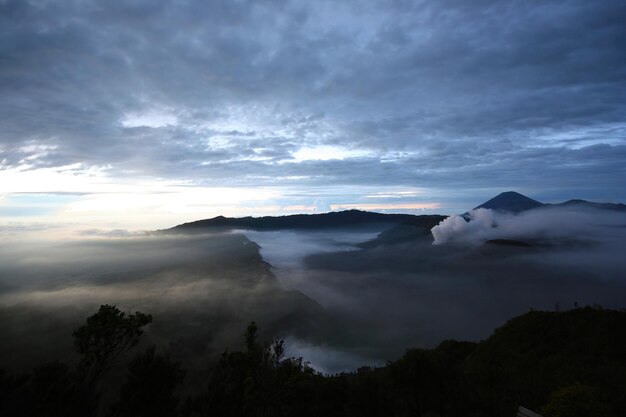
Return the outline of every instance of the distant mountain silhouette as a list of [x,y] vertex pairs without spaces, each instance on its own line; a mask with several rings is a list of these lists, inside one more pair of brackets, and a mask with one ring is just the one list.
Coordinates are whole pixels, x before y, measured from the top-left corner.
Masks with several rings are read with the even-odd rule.
[[391,225],[417,221],[421,216],[402,214],[386,214],[354,210],[334,212],[319,214],[303,214],[284,216],[277,216],[231,218],[222,216],[186,223],[161,231],[168,233],[189,233],[200,232],[208,229],[215,230],[225,230],[242,229],[262,231],[275,230],[303,229],[308,230],[331,228],[337,228],[381,224],[387,224]]
[[474,208],[475,209],[483,208],[501,211],[506,211],[516,213],[544,206],[544,204],[513,191],[509,191],[502,193],[482,204]]
[[[488,209],[505,212],[518,213],[539,208],[585,208],[603,210],[608,210],[626,212],[626,205],[619,203],[602,203],[592,202],[580,199],[574,199],[561,203],[543,203],[525,196],[519,193],[512,191],[508,191],[502,193],[473,209],[483,208]],[[462,216],[469,220],[469,213],[465,212]]]
[[[428,235],[431,228],[447,216],[431,215],[390,214],[379,213],[356,210],[343,211],[318,214],[300,214],[284,216],[245,217],[235,218],[221,216],[182,224],[169,229],[160,230],[161,233],[199,233],[205,231],[245,229],[257,231],[335,229],[340,228],[361,227],[369,225],[388,225],[393,228],[382,234],[374,241],[364,243],[363,247],[371,247],[387,243],[410,240],[421,235]],[[513,191],[508,191],[500,194],[475,208],[483,208],[501,211],[516,213],[539,208],[579,207],[626,212],[626,205],[613,203],[597,203],[584,200],[571,200],[557,204],[545,204]],[[462,215],[469,220],[469,212]]]
[[545,204],[546,207],[576,207],[597,209],[608,210],[612,210],[626,212],[626,205],[621,203],[599,203],[578,199],[573,199],[562,203],[554,204]]

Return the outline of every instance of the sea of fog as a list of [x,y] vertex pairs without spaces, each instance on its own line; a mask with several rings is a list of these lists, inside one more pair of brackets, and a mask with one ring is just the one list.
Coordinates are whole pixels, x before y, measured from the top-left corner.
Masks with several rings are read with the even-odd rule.
[[374,239],[384,229],[370,229],[212,233],[189,235],[83,231],[76,235],[57,239],[12,231],[0,243],[0,368],[26,369],[45,360],[74,360],[71,332],[102,304],[113,304],[125,311],[143,311],[155,317],[143,338],[143,345],[157,344],[192,369],[202,369],[226,348],[235,349],[243,347],[242,333],[249,322],[257,321],[264,339],[285,338],[289,355],[305,357],[318,370],[329,373],[386,363],[412,347],[431,347],[446,339],[481,340],[509,319],[532,309],[554,310],[589,305],[626,308],[626,215],[605,210],[535,210],[517,216],[487,211],[472,212],[469,222],[453,215],[427,235],[407,241],[362,247],[357,244]]
[[[626,262],[622,254],[626,249],[626,217],[624,213],[581,208],[539,210],[513,215],[482,209],[472,212],[470,222],[459,216],[452,216],[433,229],[433,235],[410,242],[382,245],[369,249],[360,249],[356,244],[374,238],[374,234],[324,231],[320,232],[246,232],[247,236],[259,244],[262,257],[273,266],[272,271],[283,288],[297,290],[318,303],[333,317],[340,317],[352,324],[350,328],[341,330],[343,334],[333,335],[322,345],[293,338],[292,352],[308,358],[321,369],[337,371],[360,364],[376,364],[397,356],[410,346],[432,346],[446,339],[481,340],[510,318],[533,309],[551,310],[590,305],[618,308],[626,308]],[[359,341],[350,347],[338,341],[347,333],[350,340]]]

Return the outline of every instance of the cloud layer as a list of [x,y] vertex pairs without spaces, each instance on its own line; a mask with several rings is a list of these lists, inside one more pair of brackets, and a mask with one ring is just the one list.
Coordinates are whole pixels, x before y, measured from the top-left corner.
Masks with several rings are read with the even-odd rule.
[[289,186],[314,192],[316,186],[417,186],[460,200],[468,188],[488,197],[494,189],[535,190],[537,197],[551,199],[576,197],[611,200],[625,200],[626,114],[626,54],[624,50],[626,7],[622,1],[519,1],[367,2],[229,1],[136,1],[115,4],[92,1],[31,1],[3,0],[0,5],[0,168],[18,183],[27,170],[59,170],[81,178],[103,177],[119,181],[165,180],[188,186]]

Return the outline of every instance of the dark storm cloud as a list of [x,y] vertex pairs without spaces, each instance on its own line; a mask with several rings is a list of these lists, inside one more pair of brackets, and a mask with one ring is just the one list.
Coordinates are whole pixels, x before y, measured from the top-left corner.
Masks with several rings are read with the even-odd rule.
[[[0,167],[52,167],[75,163],[105,167],[110,175],[136,174],[217,184],[273,183],[292,176],[297,184],[313,183],[418,185],[424,187],[467,187],[528,186],[550,195],[552,189],[587,190],[602,189],[601,195],[623,200],[625,124],[626,30],[626,5],[620,1],[353,2],[233,1],[137,1],[118,3],[87,1],[4,1],[0,2]],[[300,148],[324,145],[369,150],[368,155],[340,160],[294,162],[291,155]]]

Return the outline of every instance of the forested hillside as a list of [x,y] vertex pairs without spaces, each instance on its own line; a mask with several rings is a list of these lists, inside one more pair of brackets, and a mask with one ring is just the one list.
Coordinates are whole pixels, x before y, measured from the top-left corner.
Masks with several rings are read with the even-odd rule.
[[349,373],[323,375],[314,371],[303,358],[285,358],[285,343],[280,340],[262,341],[255,323],[251,323],[243,335],[246,349],[239,351],[225,350],[218,362],[207,364],[206,380],[198,387],[185,383],[185,370],[169,356],[171,352],[153,347],[129,356],[152,317],[139,312],[127,315],[115,307],[105,305],[73,333],[78,359],[76,367],[61,362],[36,365],[31,373],[23,375],[0,374],[0,415],[19,416],[314,416],[514,416],[519,404],[538,411],[546,417],[585,416],[626,416],[626,312],[587,307],[563,312],[531,312],[511,320],[483,342],[446,341],[433,349],[410,349],[400,358],[380,368],[364,367]]

